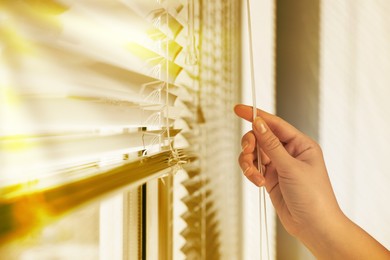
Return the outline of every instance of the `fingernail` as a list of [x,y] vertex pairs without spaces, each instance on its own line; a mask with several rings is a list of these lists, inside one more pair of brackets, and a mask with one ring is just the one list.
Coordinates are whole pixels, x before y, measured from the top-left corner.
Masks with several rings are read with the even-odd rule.
[[256,130],[262,134],[264,134],[267,130],[263,121],[261,118],[257,117],[255,120],[255,126]]
[[249,145],[249,144],[246,140],[242,145],[242,151],[244,151]]

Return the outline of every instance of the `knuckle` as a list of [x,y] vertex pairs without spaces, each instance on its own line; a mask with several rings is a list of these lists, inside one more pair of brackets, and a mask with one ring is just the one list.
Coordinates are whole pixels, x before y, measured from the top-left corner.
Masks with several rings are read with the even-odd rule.
[[255,138],[253,133],[252,132],[248,132],[247,134],[242,137],[241,142],[241,148],[243,153],[247,154],[252,153],[255,146],[256,139]]
[[281,144],[278,138],[277,138],[273,135],[267,135],[269,136],[265,137],[263,142],[264,144],[264,148],[269,151],[271,151],[277,149]]
[[313,142],[311,145],[311,147],[313,150],[314,151],[317,153],[322,151],[321,150],[320,146]]
[[246,135],[244,135],[241,139],[241,144],[243,144],[246,140]]
[[284,121],[281,117],[277,116],[276,116],[274,120],[274,125],[278,126],[277,127],[281,125]]
[[320,145],[314,141],[312,141],[310,145],[310,148],[312,149],[310,149],[314,156],[315,155],[321,155],[323,154],[322,149]]
[[318,143],[314,142],[313,145],[314,150],[322,154],[322,149],[320,145]]
[[241,139],[241,147],[243,147],[245,143],[248,143],[248,139],[246,135],[244,135]]
[[245,169],[243,173],[244,175],[245,176],[250,180],[253,174],[254,173],[252,168],[248,167],[250,168]]
[[241,152],[240,155],[238,157],[238,161],[240,164],[243,160],[243,155]]
[[246,135],[245,133],[241,139],[241,143],[245,142],[246,140],[246,142],[251,141],[254,137],[253,138],[253,134],[254,136],[253,131],[250,131],[246,133]]
[[244,154],[241,152],[238,158],[238,161],[240,165],[244,160]]

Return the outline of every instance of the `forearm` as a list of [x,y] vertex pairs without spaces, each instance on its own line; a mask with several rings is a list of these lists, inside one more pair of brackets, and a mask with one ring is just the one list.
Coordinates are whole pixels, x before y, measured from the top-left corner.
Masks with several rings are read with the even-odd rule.
[[341,212],[338,216],[324,224],[324,226],[317,230],[313,230],[313,232],[306,235],[302,240],[302,241],[312,252],[318,259],[374,259],[378,260],[385,259],[390,259],[390,252],[383,246],[366,232],[344,215]]

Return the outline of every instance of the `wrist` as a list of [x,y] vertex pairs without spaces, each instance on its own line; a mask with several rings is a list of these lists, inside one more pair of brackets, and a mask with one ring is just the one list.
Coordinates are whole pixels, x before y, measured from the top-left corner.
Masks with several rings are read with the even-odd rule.
[[326,214],[322,214],[315,220],[311,223],[304,227],[298,238],[317,258],[322,258],[326,256],[330,257],[333,254],[337,255],[336,249],[338,244],[343,243],[344,236],[349,236],[347,229],[349,225],[350,221],[338,207],[332,211],[328,211]]
[[340,209],[339,211],[332,214],[334,216],[324,218],[323,225],[316,223],[317,228],[308,228],[302,234],[301,240],[309,249],[317,259],[389,259],[390,253],[387,249],[356,224],[347,217],[344,214]]

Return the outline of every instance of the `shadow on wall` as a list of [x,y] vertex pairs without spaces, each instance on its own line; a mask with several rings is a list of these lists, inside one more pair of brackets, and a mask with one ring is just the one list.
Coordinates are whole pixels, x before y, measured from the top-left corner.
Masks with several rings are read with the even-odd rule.
[[[318,141],[319,133],[319,90],[320,24],[320,0],[309,0],[287,1],[279,0],[277,3],[276,24],[277,22],[276,63],[276,108],[277,114],[314,139]],[[278,221],[277,236],[277,259],[287,259],[292,260],[315,259],[309,251],[296,239],[288,234],[282,225]]]

